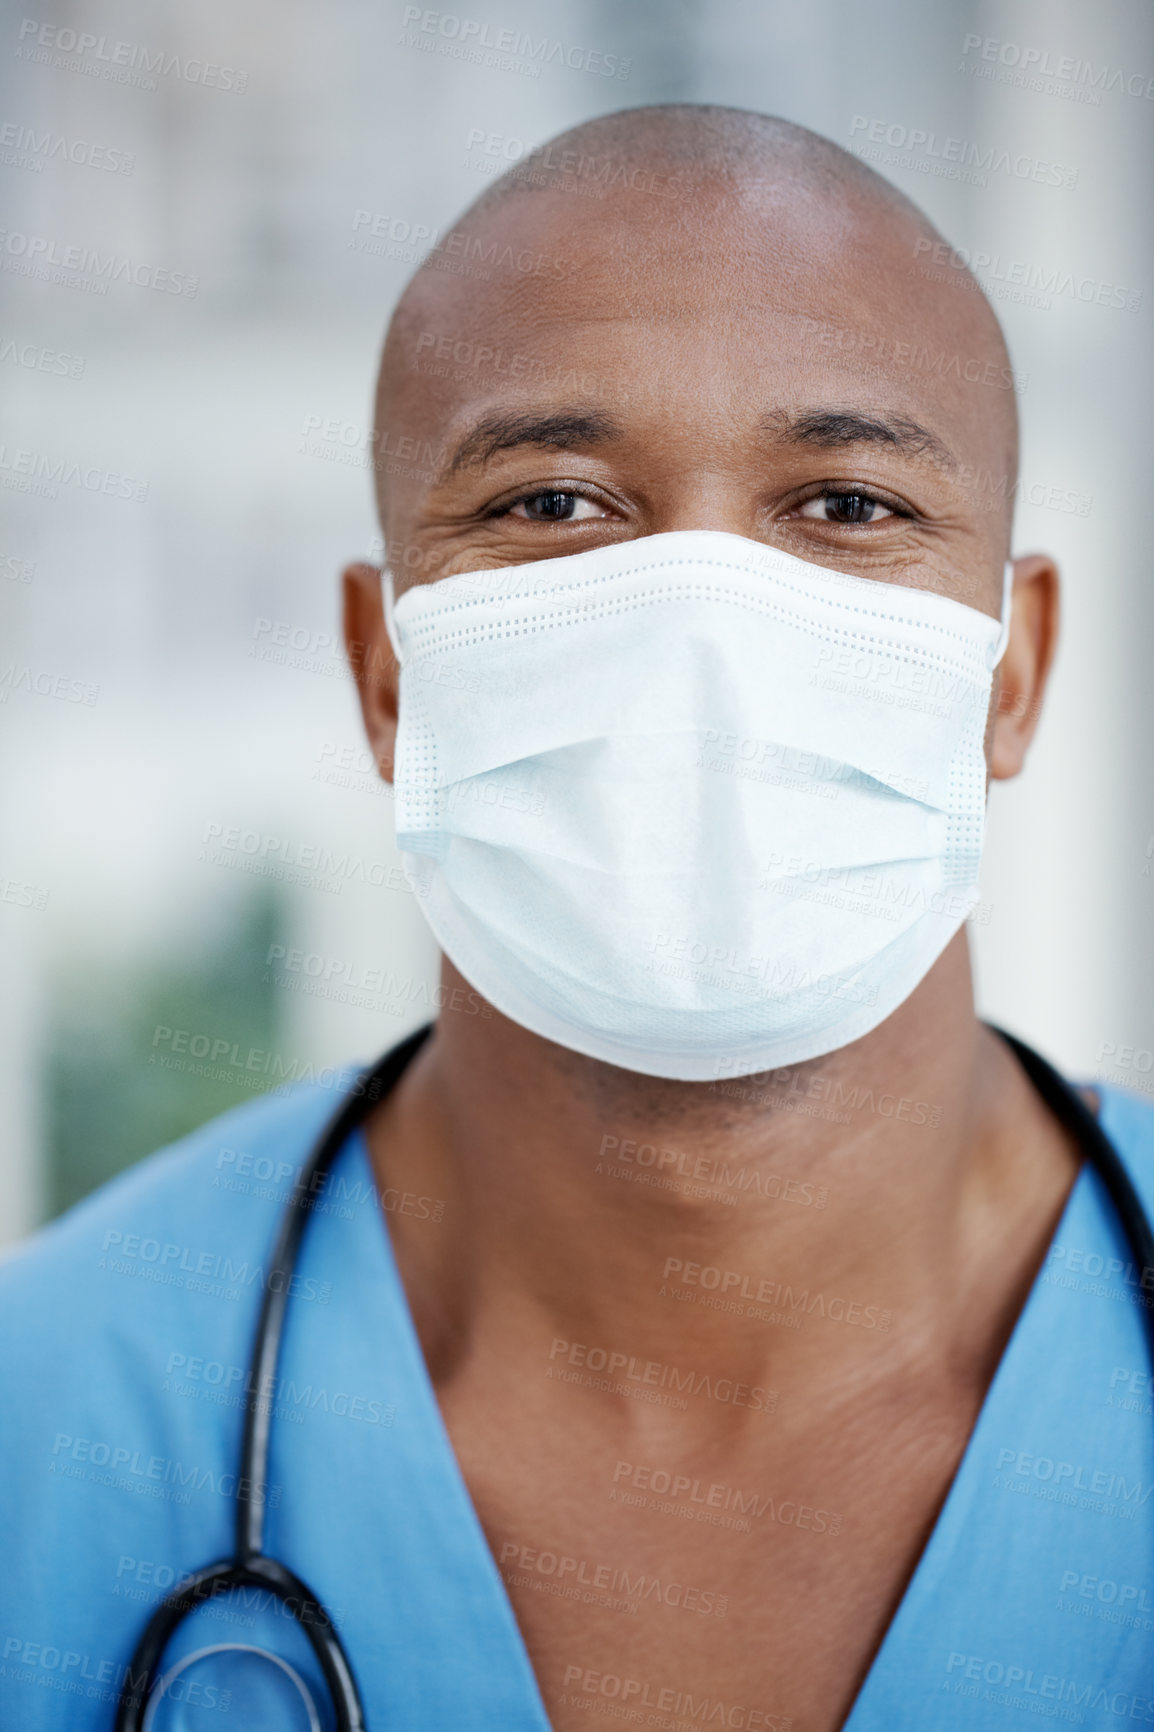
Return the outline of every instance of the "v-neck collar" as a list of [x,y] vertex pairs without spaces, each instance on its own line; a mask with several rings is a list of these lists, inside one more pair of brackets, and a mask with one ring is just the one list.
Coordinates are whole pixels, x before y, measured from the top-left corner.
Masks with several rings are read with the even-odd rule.
[[[1057,1227],[1001,1355],[939,1514],[840,1732],[867,1732],[865,1721],[874,1695],[884,1691],[885,1681],[902,1669],[912,1612],[931,1595],[940,1594],[959,1527],[978,1490],[976,1464],[1003,1407],[1020,1359],[1027,1353],[1035,1319],[1046,1298],[1043,1276],[1053,1245],[1059,1242],[1083,1197],[1090,1177],[1084,1165],[1070,1189]],[[474,1551],[488,1563],[486,1589],[509,1632],[512,1653],[524,1680],[526,1725],[549,1732],[550,1724],[532,1661],[509,1596],[494,1559],[455,1452],[424,1357],[384,1214],[377,1208],[377,1224],[383,1246],[387,1279],[412,1383],[443,1477],[453,1485],[462,1520],[470,1525]],[[345,1154],[363,1165],[364,1177],[371,1182],[372,1170],[363,1131],[356,1131]]]
[[864,1722],[871,1698],[892,1674],[900,1670],[912,1613],[930,1597],[939,1595],[946,1580],[955,1540],[979,1489],[980,1463],[1018,1373],[1019,1361],[1028,1354],[1037,1316],[1047,1300],[1044,1276],[1054,1245],[1061,1243],[1069,1223],[1081,1209],[1083,1196],[1090,1179],[1090,1171],[1084,1163],[1078,1172],[1026,1298],[1005,1345],[936,1520],[840,1732],[865,1732]]
[[[384,1212],[377,1206],[375,1226],[383,1250],[388,1298],[397,1332],[390,1337],[394,1352],[398,1347],[406,1360],[407,1391],[417,1410],[416,1417],[437,1456],[438,1479],[452,1490],[461,1522],[468,1524],[471,1553],[477,1557],[485,1580],[471,1591],[467,1585],[465,1598],[475,1602],[482,1590],[490,1597],[497,1624],[506,1628],[512,1662],[521,1674],[524,1695],[523,1720],[516,1722],[519,1732],[551,1732],[551,1725],[525,1640],[455,1452],[425,1360]],[[359,1126],[350,1138],[343,1159],[354,1158],[362,1170],[357,1179],[368,1184],[371,1196],[377,1194],[364,1131]],[[512,1730],[508,1694],[502,1694],[503,1727]]]

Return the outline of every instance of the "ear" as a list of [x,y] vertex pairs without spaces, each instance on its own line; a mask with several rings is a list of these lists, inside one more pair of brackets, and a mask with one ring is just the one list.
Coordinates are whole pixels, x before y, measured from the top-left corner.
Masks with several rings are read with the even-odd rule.
[[995,702],[992,710],[988,761],[991,779],[1010,779],[1020,772],[1040,717],[1042,702],[1057,642],[1059,617],[1059,580],[1056,564],[1049,556],[1036,554],[1015,559],[1010,636],[998,673]]
[[383,779],[392,783],[397,726],[399,667],[385,627],[381,570],[365,563],[353,563],[343,571],[343,628],[348,659],[358,693],[366,735]]

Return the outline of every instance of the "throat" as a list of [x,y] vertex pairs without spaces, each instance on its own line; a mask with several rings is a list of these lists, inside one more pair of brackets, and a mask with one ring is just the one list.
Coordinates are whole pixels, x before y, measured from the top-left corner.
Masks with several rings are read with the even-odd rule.
[[[738,1429],[782,1387],[834,1377],[866,1385],[888,1367],[944,1353],[964,1383],[982,1379],[1022,1302],[1077,1166],[1000,1043],[976,1021],[949,949],[905,1007],[864,1041],[800,1067],[712,1084],[676,1084],[621,1071],[540,1040],[497,1014],[485,1019],[446,1015],[400,1087],[370,1124],[370,1146],[380,1189],[440,1198],[436,1221],[392,1213],[387,1221],[427,1361],[440,1386],[461,1375],[484,1343],[529,1381],[560,1376],[606,1380],[605,1394],[659,1406],[658,1396],[709,1376],[707,1419]],[[445,1001],[461,980],[447,971]]]

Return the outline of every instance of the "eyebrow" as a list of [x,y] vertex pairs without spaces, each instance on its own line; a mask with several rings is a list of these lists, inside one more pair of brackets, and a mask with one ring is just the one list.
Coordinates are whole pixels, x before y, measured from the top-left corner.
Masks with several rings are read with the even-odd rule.
[[[624,426],[608,413],[574,408],[534,414],[495,411],[482,416],[461,438],[449,455],[440,479],[445,481],[465,469],[480,467],[498,453],[529,446],[550,449],[580,449],[622,438]],[[781,443],[799,444],[826,451],[858,445],[881,445],[913,457],[925,457],[948,470],[956,467],[956,460],[946,445],[929,429],[905,415],[864,414],[848,410],[814,409],[791,413],[781,409],[764,415],[761,425]]]
[[493,412],[483,416],[475,423],[452,450],[441,479],[447,479],[464,469],[481,466],[498,453],[526,446],[556,449],[578,449],[621,438],[625,429],[611,416],[603,412],[573,409],[563,409],[545,414]]
[[858,445],[882,445],[908,456],[923,457],[946,469],[956,468],[957,460],[947,446],[929,429],[905,415],[863,414],[845,410],[815,409],[792,414],[784,410],[771,412],[763,418],[763,425],[783,443],[795,443],[821,450],[831,450]]

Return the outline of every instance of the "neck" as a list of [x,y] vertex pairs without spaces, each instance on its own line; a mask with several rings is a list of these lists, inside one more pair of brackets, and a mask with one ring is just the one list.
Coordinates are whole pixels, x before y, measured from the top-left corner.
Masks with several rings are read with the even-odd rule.
[[[767,1387],[804,1365],[858,1365],[865,1340],[929,1351],[973,1295],[977,1340],[990,1347],[983,1309],[1005,1288],[1005,1304],[1021,1303],[1023,1273],[1032,1275],[1075,1169],[1069,1151],[1002,1043],[975,1018],[965,935],[957,936],[909,1000],[875,1032],[846,1048],[787,1070],[711,1084],[668,1082],[591,1061],[532,1035],[503,1017],[446,1010],[431,1041],[369,1129],[378,1181],[446,1199],[443,1232],[389,1216],[403,1275],[434,1379],[451,1377],[488,1318],[515,1318],[527,1353],[598,1370],[623,1353],[629,1362],[697,1364],[750,1386]],[[445,1005],[477,1003],[464,981],[446,964]],[[989,1281],[1006,1263],[1006,1282]]]

